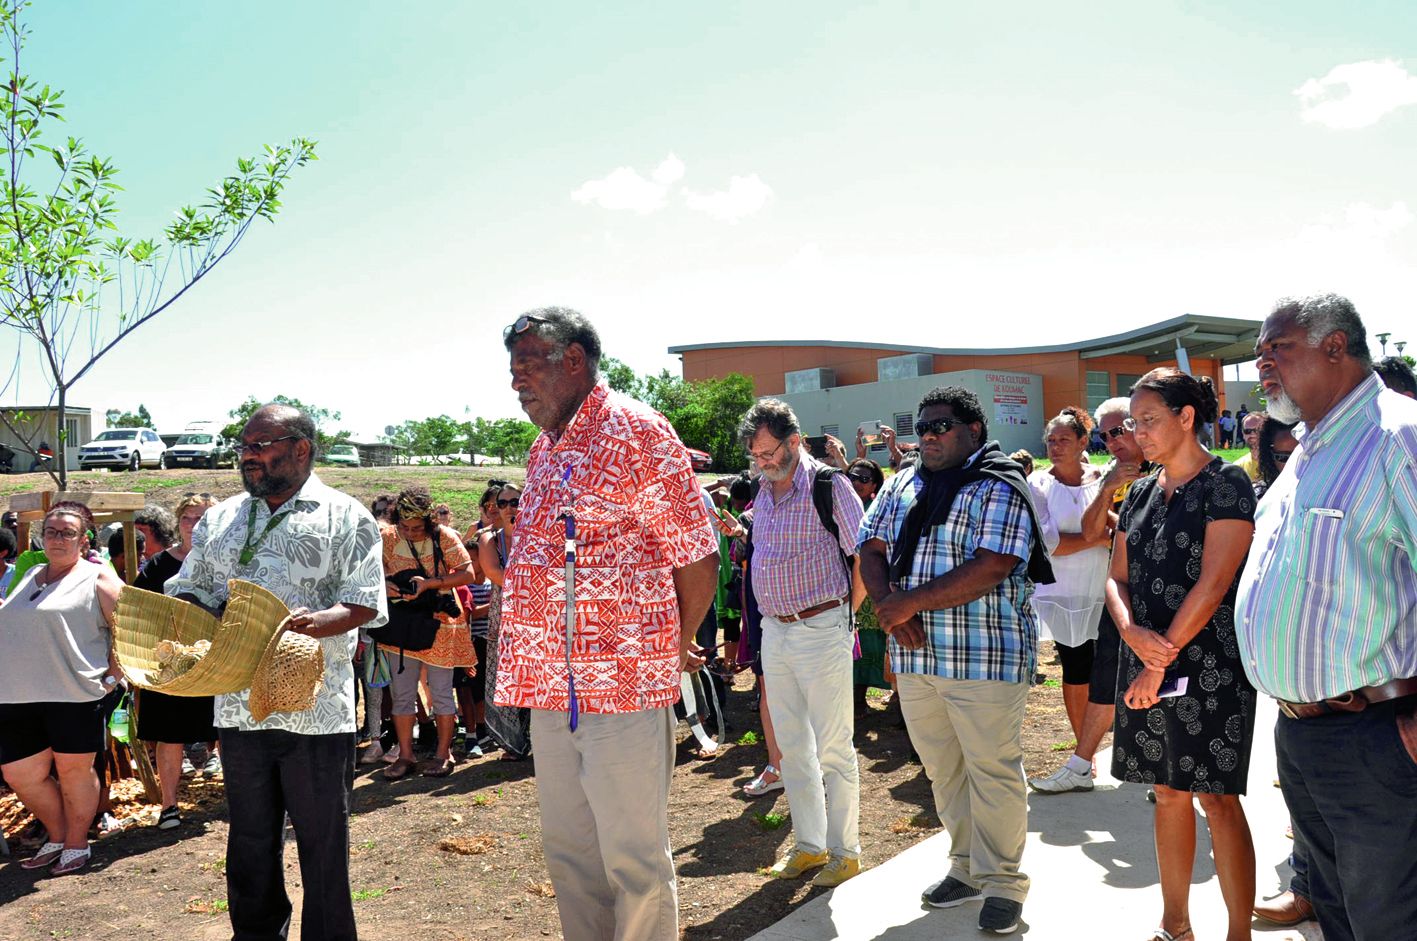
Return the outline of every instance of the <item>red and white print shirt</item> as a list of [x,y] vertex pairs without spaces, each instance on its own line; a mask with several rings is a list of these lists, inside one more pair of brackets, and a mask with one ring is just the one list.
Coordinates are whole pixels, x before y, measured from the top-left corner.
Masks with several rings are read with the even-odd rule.
[[559,438],[544,431],[533,444],[503,589],[494,703],[509,706],[567,711],[565,540],[564,508],[573,510],[576,534],[574,593],[575,626],[571,652],[579,709],[586,713],[624,713],[668,706],[679,698],[680,615],[672,572],[717,551],[717,540],[686,450],[666,418],[644,405],[614,392],[602,381],[596,385]]

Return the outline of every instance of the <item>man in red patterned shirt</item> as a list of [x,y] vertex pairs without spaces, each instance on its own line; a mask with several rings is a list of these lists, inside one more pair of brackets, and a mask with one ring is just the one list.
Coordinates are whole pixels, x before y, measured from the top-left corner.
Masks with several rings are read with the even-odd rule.
[[[673,767],[673,705],[679,697],[680,673],[704,662],[690,643],[712,600],[718,578],[717,540],[686,450],[664,416],[611,390],[598,374],[601,346],[594,327],[577,311],[545,307],[523,315],[504,330],[514,388],[528,417],[544,430],[531,449],[515,535],[505,573],[494,701],[499,705],[530,708],[545,858],[556,894],[564,935],[569,939],[678,939],[677,898],[667,823],[667,802]],[[568,545],[574,545],[574,567],[567,566]]]

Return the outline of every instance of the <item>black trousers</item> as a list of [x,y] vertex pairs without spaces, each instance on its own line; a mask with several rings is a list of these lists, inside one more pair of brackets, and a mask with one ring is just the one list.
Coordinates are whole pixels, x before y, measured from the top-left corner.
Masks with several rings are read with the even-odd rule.
[[1359,713],[1343,713],[1301,720],[1280,716],[1275,733],[1278,768],[1284,796],[1293,820],[1297,848],[1301,847],[1307,862],[1308,897],[1313,904],[1326,941],[1369,941],[1413,937],[1417,929],[1417,792],[1417,763],[1404,746],[1397,728],[1398,715],[1411,715],[1416,698],[1376,704]]
[[292,909],[284,884],[283,849],[284,816],[288,812],[294,828],[303,890],[301,941],[357,941],[349,878],[349,810],[355,758],[354,734],[302,735],[280,730],[241,731],[222,727],[220,737],[230,821],[227,852],[228,903],[234,941],[274,941],[287,938]]

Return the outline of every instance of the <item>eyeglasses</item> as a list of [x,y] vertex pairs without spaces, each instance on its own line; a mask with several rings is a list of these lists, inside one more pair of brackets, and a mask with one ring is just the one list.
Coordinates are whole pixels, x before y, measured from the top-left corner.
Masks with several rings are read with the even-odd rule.
[[927,421],[917,421],[914,426],[916,434],[919,438],[929,434],[941,436],[949,433],[953,428],[963,426],[970,423],[959,419],[945,418],[939,418]]
[[851,473],[846,475],[853,481],[865,484],[873,482],[873,478],[868,474],[861,474]]
[[59,530],[47,527],[42,530],[42,538],[46,540],[59,540],[65,542],[75,541],[80,537],[81,533],[77,531],[69,530]]
[[546,318],[532,314],[522,314],[513,323],[504,328],[503,335],[504,341],[514,336],[524,333],[534,324],[545,324],[551,322]]
[[1125,419],[1121,424],[1106,431],[1101,431],[1100,434],[1103,439],[1116,439],[1129,432],[1125,425]]
[[777,454],[783,447],[787,439],[783,439],[778,442],[777,447],[766,453],[762,453],[754,452],[750,450],[746,452],[747,458],[760,464],[771,462]]
[[515,509],[519,507],[519,498],[515,498],[504,500],[499,498],[496,502],[497,506],[502,509],[509,508],[513,508]]
[[183,498],[198,497],[202,499],[212,499],[213,495],[208,492],[189,492],[183,492]]
[[1284,464],[1289,460],[1292,455],[1292,450],[1286,450],[1282,451],[1278,450],[1274,450],[1272,453],[1276,464]]
[[233,450],[238,458],[243,457],[248,454],[259,455],[277,442],[302,438],[298,435],[287,435],[271,440],[235,444]]
[[[1160,422],[1161,418],[1158,414],[1146,416],[1140,421],[1131,417],[1124,419],[1121,426],[1128,432],[1135,432],[1139,426],[1148,431]],[[1179,414],[1180,408],[1172,408],[1168,406],[1168,410],[1175,414]]]

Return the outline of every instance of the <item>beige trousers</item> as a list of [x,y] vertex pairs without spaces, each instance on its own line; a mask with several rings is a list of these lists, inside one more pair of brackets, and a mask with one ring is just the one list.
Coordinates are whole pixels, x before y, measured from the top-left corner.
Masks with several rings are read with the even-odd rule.
[[575,734],[569,731],[566,712],[531,709],[531,733],[546,863],[555,892],[565,941],[678,941],[677,896],[667,823],[667,805],[673,769],[673,716],[670,707],[626,714],[581,714]]
[[980,680],[955,680],[928,675],[899,673],[897,679],[902,708],[912,742],[931,781],[938,815],[951,838],[950,875],[982,890],[983,897],[1002,897],[1023,903],[1030,881],[1019,869],[1027,834],[1027,800],[1020,735],[1028,689],[1027,684]]

